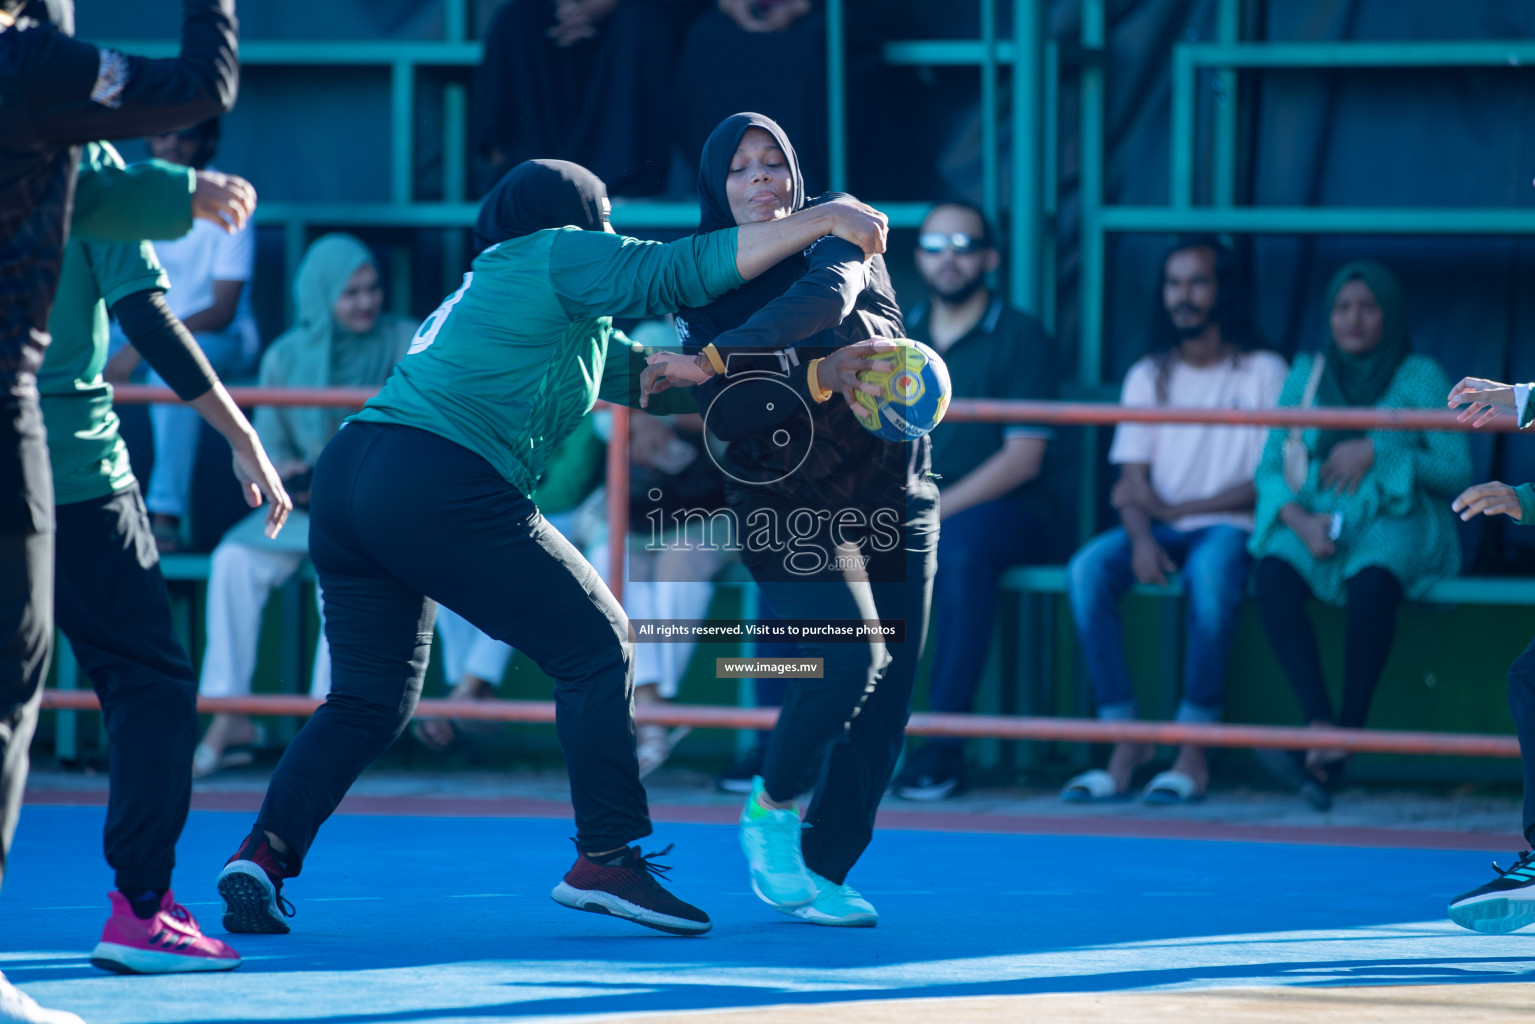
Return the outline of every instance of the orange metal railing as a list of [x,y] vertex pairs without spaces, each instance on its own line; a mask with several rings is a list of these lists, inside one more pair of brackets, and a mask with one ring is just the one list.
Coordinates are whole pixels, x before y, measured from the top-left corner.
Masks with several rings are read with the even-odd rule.
[[[1324,729],[1226,724],[1205,724],[960,714],[917,713],[910,718],[908,734],[1067,742],[1140,742],[1167,745],[1295,749],[1337,749],[1358,753],[1519,758],[1518,740],[1513,736],[1330,728]],[[1360,408],[1277,408],[1264,410],[1131,408],[1113,404],[955,399],[946,419],[1069,425],[1110,425],[1121,422],[1186,423],[1362,430],[1366,429],[1472,431],[1448,410]],[[635,707],[638,722],[734,730],[772,728],[778,709],[662,704]],[[421,700],[416,717],[552,724],[556,709],[552,701],[475,701]],[[369,389],[233,388],[229,391],[239,405],[359,407],[376,392]],[[610,537],[625,537],[628,515],[627,408],[598,403],[613,410],[614,422],[607,466]],[[228,698],[198,698],[199,711],[299,717],[311,715],[322,702],[305,697],[272,695]],[[93,692],[49,690],[42,695],[44,708],[86,710],[100,708]],[[125,404],[176,401],[169,389],[120,384],[115,390],[116,400]],[[624,547],[610,543],[613,590],[621,597]],[[1514,430],[1507,418],[1482,430]]]

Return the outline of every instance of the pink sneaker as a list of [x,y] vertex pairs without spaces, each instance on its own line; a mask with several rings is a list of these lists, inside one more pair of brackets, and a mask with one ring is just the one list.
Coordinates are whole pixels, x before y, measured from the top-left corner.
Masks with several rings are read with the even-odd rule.
[[174,899],[169,889],[162,898],[159,911],[148,920],[137,917],[126,897],[116,890],[109,894],[113,912],[103,931],[102,938],[91,954],[91,963],[96,967],[117,973],[157,974],[164,973],[231,970],[242,964],[238,953],[221,941],[203,935],[192,915]]

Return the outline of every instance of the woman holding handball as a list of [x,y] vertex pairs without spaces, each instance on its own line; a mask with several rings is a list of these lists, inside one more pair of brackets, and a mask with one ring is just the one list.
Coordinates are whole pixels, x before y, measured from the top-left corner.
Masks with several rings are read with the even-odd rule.
[[325,597],[325,628],[333,662],[331,695],[283,753],[252,831],[218,877],[227,929],[244,932],[287,932],[281,882],[298,875],[319,830],[360,773],[399,736],[417,705],[428,660],[437,601],[449,606],[484,632],[530,655],[555,682],[558,734],[566,757],[577,828],[577,861],[552,895],[563,905],[625,918],[662,931],[698,935],[711,927],[707,914],[673,896],[653,877],[657,868],[631,843],[651,833],[646,796],[638,776],[632,703],[632,649],[623,610],[577,550],[545,522],[530,497],[547,456],[601,397],[627,402],[642,361],[627,339],[612,329],[611,316],[643,317],[710,302],[830,232],[875,252],[884,249],[884,218],[858,203],[835,204],[780,222],[700,235],[663,245],[612,234],[605,187],[591,171],[564,161],[530,161],[513,168],[484,200],[475,231],[480,252],[460,287],[426,320],[381,392],[332,439],[315,465],[309,547]]
[[[872,837],[875,813],[900,754],[926,627],[936,558],[938,490],[929,473],[929,443],[925,435],[907,443],[885,439],[860,423],[854,404],[883,394],[880,385],[858,378],[892,374],[897,341],[904,328],[884,263],[835,238],[824,238],[730,295],[677,315],[685,353],[652,356],[645,385],[692,384],[708,430],[729,445],[723,458],[728,519],[739,528],[743,559],[772,609],[783,620],[880,622],[899,630],[895,636],[800,641],[801,657],[823,659],[823,678],[790,680],[780,718],[768,744],[764,767],[742,812],[740,832],[756,894],[777,909],[811,923],[836,926],[874,926],[877,911],[844,881]],[[703,149],[698,184],[702,209],[699,236],[733,225],[770,223],[806,208],[804,185],[792,145],[778,125],[760,114],[743,113],[719,124]],[[793,801],[811,793],[803,814]]]

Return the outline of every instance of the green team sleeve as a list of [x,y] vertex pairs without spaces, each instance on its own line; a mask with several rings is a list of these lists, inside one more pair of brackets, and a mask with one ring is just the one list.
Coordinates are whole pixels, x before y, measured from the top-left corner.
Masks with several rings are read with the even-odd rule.
[[[603,401],[639,408],[640,388],[640,377],[646,365],[646,350],[616,329],[610,339],[597,397]],[[651,396],[649,405],[645,411],[653,415],[670,415],[699,412],[690,388],[678,388],[674,387]]]
[[136,243],[92,243],[87,245],[100,294],[109,308],[128,295],[151,289],[167,291],[170,284],[151,244],[143,240]]
[[694,236],[663,244],[606,233],[567,228],[555,233],[550,250],[549,281],[566,312],[574,319],[602,317],[640,318],[661,315],[686,306],[703,306],[744,283],[736,268],[736,228]]
[[195,188],[195,173],[192,169],[155,160],[126,167],[114,149],[107,143],[91,143],[83,150],[70,230],[89,242],[136,242],[143,239],[174,239],[186,234],[193,224],[191,196]]
[[1520,516],[1517,521],[1519,525],[1528,526],[1535,526],[1535,483],[1525,483],[1516,487],[1515,491],[1520,507]]

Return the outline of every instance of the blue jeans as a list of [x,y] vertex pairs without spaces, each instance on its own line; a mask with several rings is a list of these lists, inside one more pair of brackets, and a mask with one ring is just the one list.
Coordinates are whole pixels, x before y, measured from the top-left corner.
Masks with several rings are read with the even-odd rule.
[[[149,408],[154,437],[155,457],[145,497],[146,506],[152,514],[185,517],[189,511],[193,472],[202,422],[200,414],[189,406],[156,404]],[[244,369],[243,343],[239,334],[233,330],[199,333],[195,337],[215,372],[222,377],[236,375]],[[149,385],[165,386],[164,380],[152,369],[147,378]]]
[[[1248,531],[1227,525],[1215,525],[1185,532],[1153,523],[1153,536],[1181,570],[1188,613],[1184,695],[1176,717],[1181,722],[1215,722],[1221,718],[1226,668],[1249,570]],[[1135,583],[1131,539],[1122,527],[1097,536],[1075,554],[1068,567],[1068,591],[1081,649],[1101,719],[1127,719],[1137,717],[1137,706],[1126,662],[1119,605],[1121,596]]]
[[[934,656],[929,701],[933,712],[970,712],[990,645],[994,625],[997,588],[1001,574],[1010,566],[1050,559],[1049,527],[1033,504],[1014,498],[1002,498],[975,505],[944,520],[940,536],[932,612]],[[929,744],[963,746],[964,738],[931,738]]]

